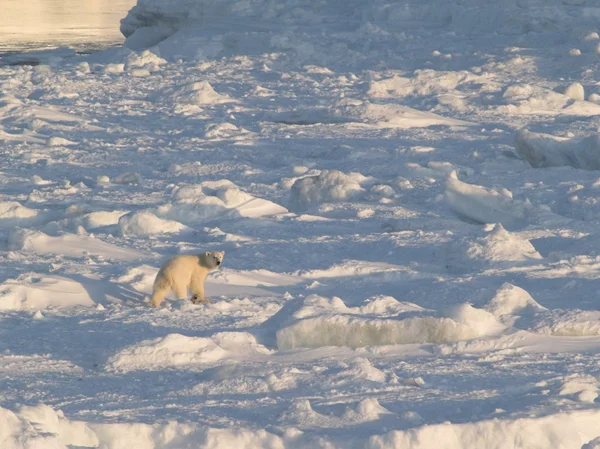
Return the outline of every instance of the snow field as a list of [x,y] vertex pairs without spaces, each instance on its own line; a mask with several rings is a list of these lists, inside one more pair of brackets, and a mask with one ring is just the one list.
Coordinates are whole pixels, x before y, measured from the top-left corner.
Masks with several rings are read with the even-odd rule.
[[[40,66],[0,65],[0,263],[0,440],[10,448],[182,449],[191,447],[230,448],[504,448],[595,447],[599,435],[597,354],[600,350],[597,140],[598,9],[592,3],[575,1],[479,2],[340,2],[190,1],[141,0],[122,22],[128,46],[82,56],[60,50],[40,56]],[[226,250],[225,264],[207,278],[206,291],[213,302],[199,305],[170,300],[158,310],[146,305],[160,264],[172,255]]]

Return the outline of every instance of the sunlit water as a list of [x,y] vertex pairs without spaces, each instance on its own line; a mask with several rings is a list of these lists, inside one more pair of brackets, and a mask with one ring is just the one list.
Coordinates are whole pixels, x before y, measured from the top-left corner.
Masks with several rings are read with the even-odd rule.
[[121,44],[125,40],[119,30],[120,21],[135,4],[137,0],[0,0],[0,54],[27,52],[62,47],[68,47],[80,52],[86,52]]

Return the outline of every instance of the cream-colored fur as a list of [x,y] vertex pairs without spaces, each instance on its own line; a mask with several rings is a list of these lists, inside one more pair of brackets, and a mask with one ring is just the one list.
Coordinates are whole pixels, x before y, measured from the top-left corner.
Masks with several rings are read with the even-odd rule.
[[188,297],[187,292],[188,286],[192,294],[192,302],[196,303],[201,302],[208,302],[211,300],[204,297],[204,282],[209,272],[216,270],[223,260],[224,256],[224,252],[207,252],[200,255],[179,255],[172,258],[165,263],[158,272],[154,284],[152,297],[150,302],[150,306],[157,307],[161,304],[165,297],[170,291],[174,292],[177,299],[184,299]]

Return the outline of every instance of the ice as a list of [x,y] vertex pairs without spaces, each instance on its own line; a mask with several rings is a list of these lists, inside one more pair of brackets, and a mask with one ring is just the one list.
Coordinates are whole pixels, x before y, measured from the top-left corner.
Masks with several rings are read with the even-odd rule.
[[454,171],[448,178],[446,183],[445,198],[447,203],[454,211],[464,217],[479,223],[499,223],[508,228],[521,226],[525,221],[527,207],[524,202],[513,199],[511,192],[505,189],[499,190],[466,183],[459,180],[457,175]]
[[504,322],[510,319],[510,325],[514,324],[514,316],[528,311],[533,313],[547,310],[535,301],[527,291],[519,287],[509,283],[504,283],[497,291],[495,295],[490,302],[486,305],[486,309],[496,317]]
[[516,134],[515,141],[515,149],[521,155],[535,168],[563,166],[570,166],[581,169],[590,170],[596,170],[600,169],[600,139],[596,134],[582,139],[556,137],[551,135],[533,132],[526,129],[522,129]]
[[0,204],[0,226],[3,228],[7,228],[20,225],[22,226],[31,223],[35,223],[40,221],[40,218],[44,215],[38,210],[29,208],[24,206],[18,202],[14,201],[2,201]]
[[[464,305],[448,311],[445,316],[421,309],[410,304],[406,305],[397,303],[390,309],[389,299],[384,298],[373,301],[377,303],[383,301],[385,306],[381,307],[370,304],[355,308],[347,307],[340,298],[327,299],[316,295],[310,295],[293,314],[277,332],[277,345],[280,350],[306,347],[345,346],[356,348],[373,345],[384,345],[422,343],[441,343],[464,340],[495,333],[503,328],[490,313]],[[396,312],[390,316],[390,310]]]
[[574,82],[567,87],[565,91],[565,95],[575,100],[579,100],[581,101],[585,100],[585,92],[584,88],[580,83]]

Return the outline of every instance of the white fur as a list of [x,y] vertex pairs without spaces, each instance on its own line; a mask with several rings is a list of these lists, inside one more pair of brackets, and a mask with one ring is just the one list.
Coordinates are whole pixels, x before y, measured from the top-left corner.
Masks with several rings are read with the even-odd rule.
[[161,304],[165,297],[170,291],[174,292],[177,299],[186,299],[188,286],[192,294],[192,302],[196,303],[201,302],[208,302],[211,300],[204,297],[204,282],[209,272],[216,270],[224,258],[224,252],[207,252],[200,255],[178,255],[168,260],[160,269],[155,280],[153,290],[150,306],[157,307]]

